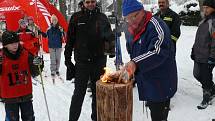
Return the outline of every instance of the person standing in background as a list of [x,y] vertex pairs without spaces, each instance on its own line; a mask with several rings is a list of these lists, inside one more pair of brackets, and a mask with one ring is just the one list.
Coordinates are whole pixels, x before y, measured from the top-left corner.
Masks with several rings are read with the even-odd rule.
[[48,44],[50,56],[50,64],[51,76],[54,82],[54,80],[56,75],[59,76],[60,76],[59,67],[60,69],[61,55],[62,50],[63,34],[63,29],[59,26],[58,19],[54,14],[51,17],[51,24],[46,33],[47,33],[48,40]]
[[158,0],[159,10],[155,15],[156,16],[158,16],[160,18],[165,21],[165,22],[168,26],[170,30],[171,35],[171,39],[174,44],[175,54],[176,52],[176,43],[180,36],[181,32],[180,28],[181,22],[181,21],[178,14],[171,9],[169,7],[169,0]]
[[194,44],[192,48],[191,57],[191,58],[194,62],[193,73],[194,77],[201,83],[202,87],[203,95],[203,99],[199,105],[196,107],[199,109],[206,109],[210,102],[215,96],[215,85],[213,81],[213,69],[215,65],[215,0],[204,0],[203,5],[203,9],[204,17],[202,21],[200,23],[197,30]]
[[[96,100],[96,81],[99,80],[101,75],[104,74],[104,67],[106,66],[107,56],[105,53],[109,55],[115,55],[115,47],[114,45],[115,41],[114,33],[112,32],[110,24],[106,15],[100,12],[100,9],[96,6],[97,2],[96,0],[83,0],[84,8],[79,11],[73,14],[70,20],[67,35],[67,41],[64,54],[65,56],[65,63],[68,71],[74,69],[74,65],[71,61],[71,56],[74,51],[75,69],[75,87],[72,98],[70,108],[69,117],[69,121],[78,121],[81,112],[82,106],[86,92],[87,88],[88,81],[91,80],[92,98],[92,109],[91,118],[93,121],[97,121]],[[73,70],[70,72],[74,72]]]
[[28,24],[26,20],[22,19],[20,19],[19,22],[19,30],[18,28],[17,33],[19,37],[20,41],[24,48],[32,54],[34,55],[38,55],[39,49],[39,43],[38,39],[35,36],[35,35],[32,31],[27,28],[27,24]]
[[[35,41],[37,41],[38,45],[34,45],[37,47],[37,54],[38,54],[42,45],[41,39],[43,39],[40,37],[47,37],[46,33],[42,32],[39,27],[40,26],[37,26],[34,22],[34,20],[32,16],[28,16],[30,17],[27,17],[27,29],[29,29],[35,37],[34,40]],[[41,35],[43,36],[40,36]]]

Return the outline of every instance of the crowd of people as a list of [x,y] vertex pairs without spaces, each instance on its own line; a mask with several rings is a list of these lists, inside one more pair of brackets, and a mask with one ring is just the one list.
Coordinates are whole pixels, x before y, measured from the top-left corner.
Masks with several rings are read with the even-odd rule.
[[[64,54],[65,60],[65,64],[67,68],[66,79],[70,80],[74,78],[74,91],[72,96],[69,114],[69,121],[78,121],[81,112],[84,99],[89,81],[92,92],[92,110],[91,117],[92,121],[97,121],[96,96],[96,82],[104,72],[104,67],[106,67],[107,55],[111,58],[115,56],[115,34],[112,29],[107,16],[101,12],[96,0],[82,0],[79,5],[79,11],[74,13],[70,19],[66,39],[64,31],[59,25],[58,18],[54,15],[50,16],[51,23],[46,32],[42,32],[38,26],[37,27],[32,16],[23,18],[18,21],[19,25],[19,29],[15,32],[5,30],[2,35],[1,41],[4,48],[0,50],[0,96],[5,104],[6,117],[5,118],[6,121],[19,121],[19,108],[21,111],[21,117],[23,121],[34,121],[35,119],[32,101],[32,79],[40,74],[44,63],[40,54],[41,44],[41,37],[47,37],[50,57],[50,70],[52,79],[60,75],[60,68],[62,48],[62,43],[66,40],[66,44]],[[158,0],[159,10],[154,16],[151,12],[145,10],[143,4],[136,0],[123,0],[122,11],[124,18],[124,29],[126,40],[126,46],[131,59],[119,70],[114,73],[117,74],[126,72],[128,77],[133,77],[137,83],[139,95],[139,100],[144,102],[143,106],[149,107],[152,121],[167,121],[171,100],[177,91],[178,79],[176,60],[176,50],[177,41],[181,33],[180,27],[181,23],[179,15],[169,8],[169,0]],[[193,75],[202,85],[203,100],[196,108],[204,110],[215,96],[215,85],[213,81],[213,69],[215,65],[215,0],[204,0],[203,5],[203,10],[204,16],[199,25],[192,50],[191,57],[194,62]],[[74,56],[75,63],[72,62],[72,56]],[[170,74],[165,72],[172,72]]]

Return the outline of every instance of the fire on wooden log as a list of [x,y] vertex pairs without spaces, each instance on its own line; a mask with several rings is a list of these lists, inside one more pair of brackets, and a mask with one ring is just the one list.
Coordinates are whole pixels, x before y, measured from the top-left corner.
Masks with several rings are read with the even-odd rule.
[[129,79],[128,75],[126,71],[120,71],[114,72],[109,68],[105,67],[104,69],[105,71],[104,75],[101,76],[101,78],[102,82],[111,83],[112,82],[120,84],[120,83],[124,83],[124,84],[128,83]]
[[132,121],[133,103],[133,82],[129,80],[124,80],[124,76],[123,73],[118,72],[114,72],[114,74],[110,69],[106,68],[106,72],[96,84],[96,88],[97,108],[97,120],[100,121]]

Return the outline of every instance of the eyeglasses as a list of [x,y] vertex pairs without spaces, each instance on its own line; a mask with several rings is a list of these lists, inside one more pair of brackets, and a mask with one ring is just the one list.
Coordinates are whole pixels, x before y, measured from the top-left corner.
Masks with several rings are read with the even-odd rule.
[[126,18],[126,22],[129,23],[133,23],[139,13],[140,12],[135,13],[134,15],[128,16]]
[[85,1],[86,4],[91,4],[89,3],[93,4],[97,1]]

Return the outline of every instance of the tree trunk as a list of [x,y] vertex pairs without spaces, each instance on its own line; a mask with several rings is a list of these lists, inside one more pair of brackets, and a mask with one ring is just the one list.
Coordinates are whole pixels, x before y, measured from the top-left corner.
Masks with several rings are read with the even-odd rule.
[[71,0],[69,0],[68,9],[68,14],[71,15],[71,9],[72,5],[71,4]]
[[199,2],[200,11],[202,12],[202,10],[203,0],[198,0]]
[[202,16],[203,14],[203,10],[202,6],[203,4],[203,0],[198,0],[199,2],[200,12]]
[[[67,20],[66,9],[67,11],[66,0],[59,0],[60,12],[62,13],[66,20]],[[59,19],[60,19],[60,18],[59,17]]]
[[96,85],[96,89],[97,105],[97,120],[100,121],[132,121],[133,102],[133,84],[130,80],[130,82],[126,84],[105,83],[100,80],[99,80]]
[[76,7],[77,9],[76,4],[77,6],[77,1],[75,0],[73,2],[74,7],[73,5],[74,11],[75,13],[76,11]]

